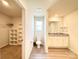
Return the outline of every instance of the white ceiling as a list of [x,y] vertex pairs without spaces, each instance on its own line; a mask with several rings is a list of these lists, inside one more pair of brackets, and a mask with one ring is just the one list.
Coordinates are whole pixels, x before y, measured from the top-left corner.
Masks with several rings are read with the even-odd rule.
[[39,8],[44,9],[45,9],[45,10],[49,8],[49,6],[50,6],[56,3],[58,0],[25,0],[26,3],[28,8],[35,9]]
[[0,1],[0,12],[8,16],[13,17],[17,17],[21,16],[22,9],[20,7],[14,0],[6,0],[4,1],[8,2],[9,6],[4,5],[1,0]]
[[[48,11],[49,18],[50,17],[54,15],[57,14],[60,16],[64,16],[73,11],[77,9],[77,3],[78,5],[77,0],[19,0],[25,3],[27,8],[35,9],[40,8]],[[12,17],[16,17],[21,16],[22,9],[17,5],[17,2],[16,4],[14,0],[6,0],[9,4],[11,6],[8,7],[4,6],[1,2],[1,0],[0,1],[0,12]]]
[[48,9],[48,13],[49,17],[51,17],[57,14],[58,15],[63,17],[72,12],[78,9],[78,5],[77,7],[78,3],[78,1],[76,0],[60,0],[53,5],[50,5],[52,6]]

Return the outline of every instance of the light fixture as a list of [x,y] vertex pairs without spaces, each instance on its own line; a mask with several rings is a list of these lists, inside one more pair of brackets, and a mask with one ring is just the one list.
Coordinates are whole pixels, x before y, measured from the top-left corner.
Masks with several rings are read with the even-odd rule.
[[50,21],[55,21],[53,22],[61,21],[62,18],[57,14],[54,15],[54,16],[50,18]]
[[9,6],[9,3],[7,1],[3,0],[2,1],[3,5],[8,6]]

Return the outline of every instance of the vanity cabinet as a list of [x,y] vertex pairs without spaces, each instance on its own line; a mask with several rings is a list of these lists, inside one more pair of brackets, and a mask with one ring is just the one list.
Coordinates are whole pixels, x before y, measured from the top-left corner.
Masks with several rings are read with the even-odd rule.
[[67,48],[69,45],[69,37],[67,36],[51,36],[53,37],[49,37],[47,41],[48,43],[48,47],[55,48]]

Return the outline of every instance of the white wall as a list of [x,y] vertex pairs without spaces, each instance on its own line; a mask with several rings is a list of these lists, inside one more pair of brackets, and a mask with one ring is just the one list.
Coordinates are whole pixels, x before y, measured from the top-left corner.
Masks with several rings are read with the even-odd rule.
[[[45,16],[45,12],[38,12],[34,10],[28,9],[27,8],[25,15],[25,45],[26,49],[28,49],[29,47],[29,50],[25,50],[27,52],[25,53],[26,57],[24,58],[27,58],[27,55],[29,58],[30,53],[29,55],[26,54],[28,54],[27,51],[30,52],[32,49],[32,43],[31,42],[34,40],[34,23],[33,25],[34,20],[34,16]],[[27,42],[29,42],[31,44],[28,44],[28,48],[27,47]],[[35,12],[34,13],[34,11],[35,11]],[[45,18],[44,19],[45,21]]]
[[0,13],[0,48],[3,47],[8,44],[8,31],[9,27],[7,26],[8,22],[9,24],[11,19],[7,16],[3,14]]
[[68,27],[68,32],[70,36],[70,45],[69,49],[71,49],[74,53],[78,54],[78,35],[77,37],[78,33],[78,11],[77,10],[69,14],[64,17],[64,26]]
[[10,18],[12,19],[11,22],[12,23],[15,25],[12,27],[19,27],[20,24],[22,24],[22,18],[20,17],[13,17],[15,18]]
[[33,40],[33,36],[32,25],[32,18],[31,11],[25,11],[25,20],[24,24],[25,22],[24,26],[25,24],[24,31],[25,29],[24,34],[24,40],[25,48],[24,46],[25,52],[24,54],[25,58],[25,59],[29,59],[32,49],[33,45],[31,41]]
[[[32,42],[29,42],[33,40],[34,35],[32,34],[34,34],[33,29],[33,17],[35,14],[34,15],[35,11],[34,13],[35,9],[34,11],[29,5],[28,7],[26,0],[19,0],[19,1],[24,8],[25,10],[25,14],[24,12],[25,16],[24,14],[24,20],[23,18],[24,22],[24,26],[25,24],[24,31],[25,31],[24,34],[24,46],[23,44],[24,47],[23,48],[24,52],[23,55],[24,53],[23,58],[25,59],[29,59],[32,49]],[[46,32],[46,24],[44,28],[45,28],[44,30],[45,30],[44,34],[45,32],[45,39],[47,39],[46,33],[47,34]],[[43,11],[43,14],[41,12],[42,16],[44,14],[45,16],[47,14],[46,11]],[[45,25],[47,21],[45,20]],[[39,14],[37,13],[36,13],[37,15]],[[45,17],[46,20],[46,16]],[[32,9],[29,9],[30,8]],[[47,48],[46,49],[47,51]]]

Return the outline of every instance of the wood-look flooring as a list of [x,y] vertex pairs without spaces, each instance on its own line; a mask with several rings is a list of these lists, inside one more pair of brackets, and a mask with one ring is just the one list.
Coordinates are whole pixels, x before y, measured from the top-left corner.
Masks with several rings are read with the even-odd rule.
[[77,56],[68,49],[49,49],[49,52],[47,54],[45,53],[43,48],[39,49],[38,48],[34,47],[30,57],[30,59],[77,59]]
[[0,49],[0,59],[22,59],[21,56],[21,46],[17,45],[19,46],[13,46],[7,45],[9,46],[6,46]]
[[[77,56],[68,49],[49,49],[49,52],[47,54],[45,53],[43,48],[39,49],[35,47],[34,47],[30,57],[29,59],[78,59]],[[22,59],[21,54],[21,46],[8,46],[10,45],[6,46],[0,49],[0,59]]]

